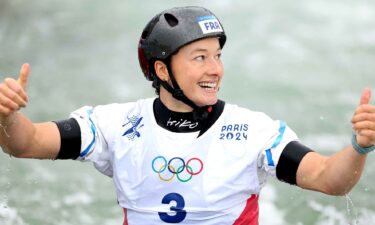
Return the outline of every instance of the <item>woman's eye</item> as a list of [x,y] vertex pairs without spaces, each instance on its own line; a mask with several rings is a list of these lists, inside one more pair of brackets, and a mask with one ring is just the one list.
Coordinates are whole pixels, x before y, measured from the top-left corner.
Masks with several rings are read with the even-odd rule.
[[203,61],[205,58],[205,56],[201,55],[196,57],[195,56],[195,60],[199,61]]

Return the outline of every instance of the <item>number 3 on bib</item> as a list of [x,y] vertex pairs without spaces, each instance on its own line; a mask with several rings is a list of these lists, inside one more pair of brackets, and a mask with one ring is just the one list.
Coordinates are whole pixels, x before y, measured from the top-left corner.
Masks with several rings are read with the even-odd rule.
[[179,223],[181,222],[185,219],[186,215],[186,211],[184,210],[185,204],[184,198],[179,194],[175,193],[170,193],[166,195],[165,195],[162,200],[161,204],[170,204],[171,202],[175,202],[177,206],[172,206],[171,205],[170,210],[176,212],[172,214],[174,215],[168,215],[170,214],[164,212],[160,212],[158,213],[161,220],[167,223]]

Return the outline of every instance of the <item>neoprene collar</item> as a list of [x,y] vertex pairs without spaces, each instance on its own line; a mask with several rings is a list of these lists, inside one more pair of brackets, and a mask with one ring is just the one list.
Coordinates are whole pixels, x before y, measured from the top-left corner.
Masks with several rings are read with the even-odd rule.
[[155,118],[159,126],[172,132],[184,133],[189,132],[195,132],[200,131],[199,136],[201,135],[211,127],[219,117],[222,113],[224,109],[225,102],[220,100],[214,105],[212,107],[208,107],[209,111],[207,111],[208,115],[206,119],[200,119],[195,117],[194,112],[182,113],[184,112],[175,112],[170,110],[161,102],[160,98],[156,98],[154,102],[153,107]]

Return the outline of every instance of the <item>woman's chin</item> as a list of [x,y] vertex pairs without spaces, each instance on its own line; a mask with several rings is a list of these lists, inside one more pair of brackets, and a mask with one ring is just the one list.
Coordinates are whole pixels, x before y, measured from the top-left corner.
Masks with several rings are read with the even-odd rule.
[[213,98],[205,99],[203,100],[198,103],[195,103],[200,107],[206,106],[210,105],[213,105],[217,103],[218,99],[217,97]]

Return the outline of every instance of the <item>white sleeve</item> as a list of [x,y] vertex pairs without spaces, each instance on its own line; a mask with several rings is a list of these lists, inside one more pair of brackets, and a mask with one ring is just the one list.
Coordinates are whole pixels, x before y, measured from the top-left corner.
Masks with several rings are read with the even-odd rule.
[[100,110],[96,107],[85,106],[73,112],[70,116],[75,119],[76,119],[80,127],[81,133],[81,149],[80,154],[77,160],[82,161],[88,161],[93,162],[97,170],[106,175],[112,177],[113,174],[112,167],[110,150],[103,134],[103,128],[104,124],[100,119]]
[[286,146],[286,145],[292,141],[298,140],[297,136],[287,125],[284,121],[274,121],[272,131],[271,129],[270,137],[266,144],[259,154],[258,159],[258,168],[262,171],[271,176],[276,177],[276,168],[283,150]]

